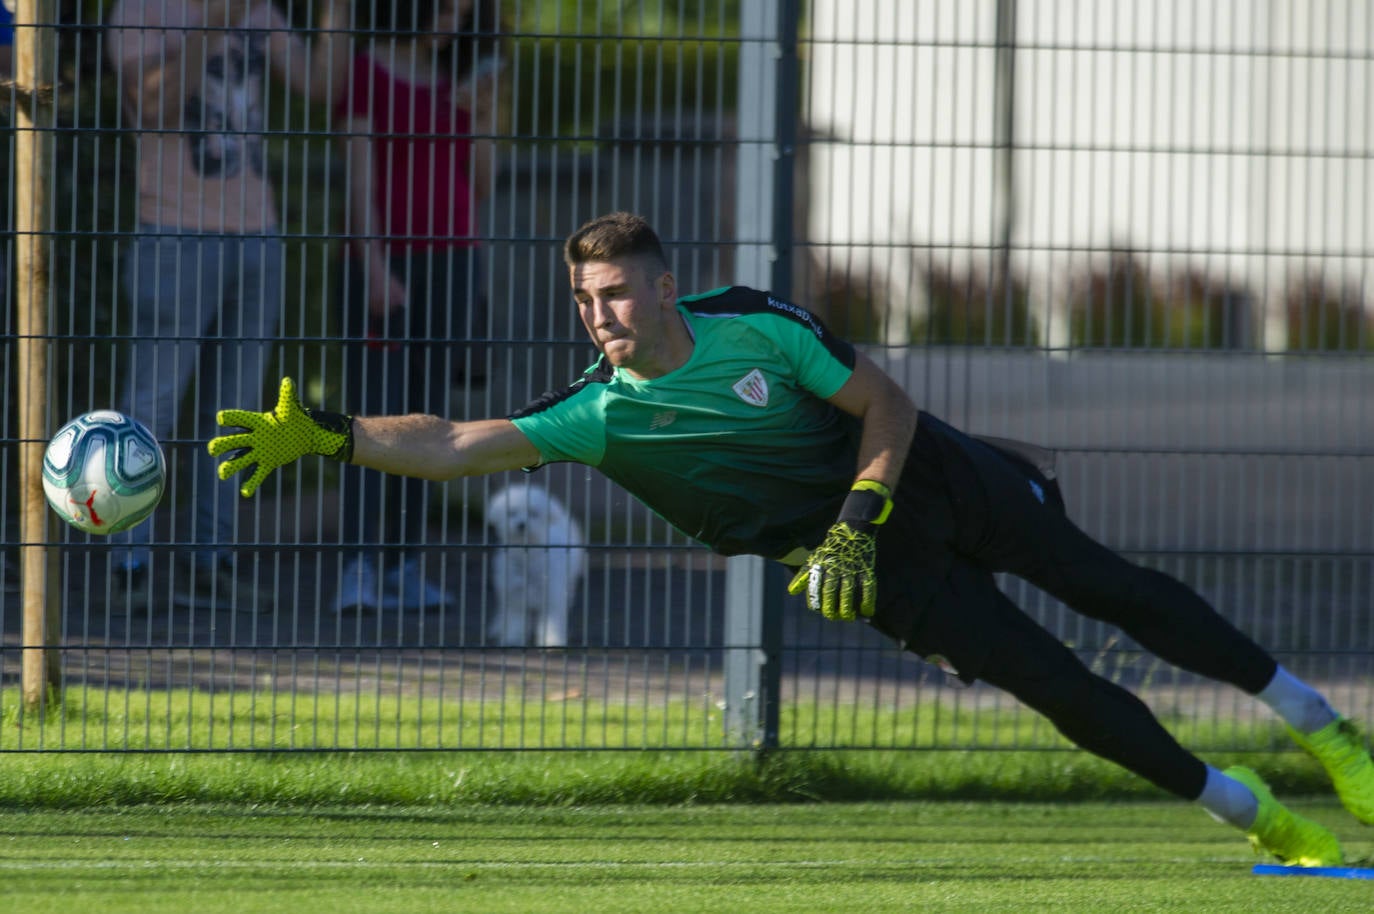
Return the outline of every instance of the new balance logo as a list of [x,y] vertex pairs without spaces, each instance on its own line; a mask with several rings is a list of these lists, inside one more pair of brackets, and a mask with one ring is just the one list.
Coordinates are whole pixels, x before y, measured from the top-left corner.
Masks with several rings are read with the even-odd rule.
[[754,369],[731,386],[734,391],[745,402],[758,407],[763,407],[767,405],[769,397],[769,389],[766,379],[758,369]]

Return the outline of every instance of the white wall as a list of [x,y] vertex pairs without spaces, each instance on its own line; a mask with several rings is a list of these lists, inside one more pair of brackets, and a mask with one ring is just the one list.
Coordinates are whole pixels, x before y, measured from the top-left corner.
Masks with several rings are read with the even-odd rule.
[[[1070,277],[1113,244],[1144,253],[1152,270],[1166,271],[1184,264],[1244,287],[1272,309],[1292,276],[1315,270],[1374,299],[1374,122],[1368,109],[1374,88],[1374,16],[1365,2],[1158,2],[1114,0],[1020,0],[1017,14],[1014,239],[1017,269],[1033,277],[1036,306],[1053,345],[1067,342],[1060,313]],[[996,0],[812,0],[809,16],[807,118],[811,129],[841,141],[812,149],[810,240],[884,279],[894,314],[923,310],[912,274],[912,245],[934,245],[935,257],[979,261],[1000,236],[1001,212],[993,167]],[[1273,322],[1264,342],[1273,349],[1283,345]],[[894,343],[905,328],[892,327]]]

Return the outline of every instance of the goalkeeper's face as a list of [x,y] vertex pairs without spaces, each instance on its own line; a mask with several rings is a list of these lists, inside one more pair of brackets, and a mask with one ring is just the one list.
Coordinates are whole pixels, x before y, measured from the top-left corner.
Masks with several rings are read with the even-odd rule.
[[613,365],[641,378],[654,378],[680,367],[691,353],[691,338],[676,310],[676,284],[671,273],[646,269],[642,259],[628,259],[577,264],[570,268],[570,281],[581,320],[593,342]]

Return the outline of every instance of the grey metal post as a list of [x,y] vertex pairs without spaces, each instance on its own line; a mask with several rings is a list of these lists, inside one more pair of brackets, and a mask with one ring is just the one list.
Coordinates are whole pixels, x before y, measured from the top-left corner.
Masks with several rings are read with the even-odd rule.
[[[791,295],[792,193],[796,137],[798,5],[796,1],[745,0],[741,12],[741,31],[736,208],[736,283],[769,289],[781,296]],[[725,740],[737,748],[768,749],[778,745],[783,590],[787,579],[782,566],[747,556],[731,558],[727,571],[725,611]]]
[[[1005,309],[1006,327],[1012,327],[1011,310],[1014,304],[1011,257],[1012,239],[1015,217],[1015,100],[1016,26],[1017,0],[998,0],[995,76],[995,145],[994,185],[1000,198],[999,246],[996,281],[1002,283],[1003,301],[992,303]],[[1021,341],[1004,340],[1013,344]]]

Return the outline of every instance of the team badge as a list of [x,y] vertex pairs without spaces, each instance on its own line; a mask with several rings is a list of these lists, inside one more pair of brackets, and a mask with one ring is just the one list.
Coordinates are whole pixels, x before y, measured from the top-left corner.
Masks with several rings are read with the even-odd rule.
[[764,407],[768,404],[769,391],[766,379],[758,369],[754,369],[731,386],[734,391],[745,402],[758,407]]

